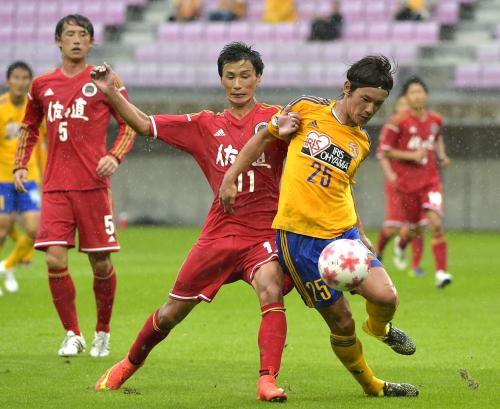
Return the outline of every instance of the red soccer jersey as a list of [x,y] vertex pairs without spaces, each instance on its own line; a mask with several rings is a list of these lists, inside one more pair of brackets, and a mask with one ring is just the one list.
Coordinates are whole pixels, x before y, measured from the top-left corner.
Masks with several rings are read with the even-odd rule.
[[[135,133],[108,104],[106,98],[91,81],[90,72],[93,67],[89,65],[83,71],[72,77],[66,77],[58,67],[53,71],[36,77],[33,81],[23,125],[17,148],[15,169],[26,167],[34,146],[38,138],[38,127],[45,116],[47,127],[48,155],[43,181],[43,192],[55,191],[86,190],[109,187],[109,178],[100,178],[96,172],[98,161],[107,154],[106,143],[107,130],[111,114],[115,117],[119,125],[119,133],[112,148],[109,153],[121,161],[132,147],[135,139]],[[123,86],[120,82],[118,85],[123,95],[128,98]]]
[[439,114],[433,112],[429,112],[421,119],[408,110],[392,117],[385,127],[380,146],[382,150],[395,150],[408,151],[422,148],[426,149],[428,153],[426,157],[420,162],[404,160],[395,160],[391,161],[391,165],[397,176],[396,186],[399,191],[404,192],[411,192],[419,190],[428,185],[439,183],[440,179],[440,175],[435,156],[435,143],[438,138],[442,137],[442,127],[443,123],[442,118]]
[[185,151],[192,155],[203,171],[214,193],[214,199],[202,230],[202,236],[216,238],[232,235],[252,237],[259,237],[272,232],[271,225],[277,209],[279,190],[278,186],[282,171],[283,161],[286,155],[287,144],[275,140],[262,155],[248,170],[239,175],[237,182],[238,193],[234,207],[234,213],[230,215],[224,213],[223,207],[218,201],[218,191],[225,173],[247,141],[262,127],[267,125],[273,114],[278,111],[279,107],[257,103],[253,110],[240,120],[227,111],[218,114],[206,111],[190,115],[159,115],[151,116],[150,134],[173,146]]

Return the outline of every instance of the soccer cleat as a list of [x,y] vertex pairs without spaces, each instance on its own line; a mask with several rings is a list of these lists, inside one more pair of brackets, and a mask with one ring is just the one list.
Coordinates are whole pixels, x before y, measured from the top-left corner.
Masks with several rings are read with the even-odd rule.
[[405,257],[405,253],[404,249],[401,248],[399,244],[400,242],[400,238],[401,237],[397,236],[394,241],[393,258],[393,262],[396,268],[401,271],[405,269],[407,265]]
[[452,280],[452,275],[447,272],[443,270],[438,270],[436,273],[435,277],[436,287],[439,288],[443,288],[451,284]]
[[419,389],[413,385],[404,383],[398,383],[384,382],[384,386],[381,392],[381,396],[388,397],[415,397],[419,395]]
[[95,390],[116,390],[120,388],[124,382],[132,376],[142,365],[135,365],[131,363],[127,356],[105,372],[99,379],[95,386]]
[[85,351],[86,345],[85,341],[82,335],[76,335],[74,332],[70,330],[64,339],[58,352],[59,356],[68,357],[75,356]]
[[275,402],[282,402],[287,400],[288,396],[282,388],[278,388],[276,384],[276,378],[272,375],[264,375],[259,377],[258,383],[257,396],[257,400]]
[[416,350],[416,346],[413,340],[401,330],[394,326],[391,321],[388,325],[390,327],[387,331],[385,336],[377,336],[372,333],[369,329],[366,321],[362,324],[362,328],[367,334],[376,338],[380,340],[390,346],[396,353],[404,355],[410,355],[414,354]]
[[110,351],[110,334],[102,331],[100,331],[95,333],[92,343],[90,354],[93,357],[104,357],[109,355]]
[[424,270],[420,267],[414,267],[411,272],[412,272],[412,275],[418,277],[424,276],[426,274]]
[[13,293],[18,291],[19,290],[19,286],[12,269],[5,271],[5,278],[4,282],[5,288],[8,292]]

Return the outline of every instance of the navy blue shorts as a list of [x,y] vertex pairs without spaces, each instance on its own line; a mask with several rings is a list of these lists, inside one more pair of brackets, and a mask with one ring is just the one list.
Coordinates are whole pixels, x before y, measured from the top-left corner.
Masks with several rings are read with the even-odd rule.
[[40,204],[41,198],[38,186],[35,181],[28,181],[24,183],[27,192],[23,193],[16,191],[14,183],[0,183],[0,213],[10,214],[16,211],[20,213],[31,211],[40,211]]
[[[322,308],[330,306],[344,294],[329,287],[321,278],[318,268],[318,259],[323,249],[330,243],[336,240],[343,239],[357,240],[361,242],[358,229],[354,227],[350,229],[343,234],[332,239],[320,239],[284,231],[280,230],[277,231],[277,245],[280,262],[286,273],[290,275],[298,291],[306,305],[312,308]],[[372,259],[369,267],[382,266],[382,263],[370,252]]]

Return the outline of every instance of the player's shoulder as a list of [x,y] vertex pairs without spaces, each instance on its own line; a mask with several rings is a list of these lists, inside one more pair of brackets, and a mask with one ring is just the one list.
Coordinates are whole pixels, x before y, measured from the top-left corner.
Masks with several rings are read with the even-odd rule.
[[283,107],[279,105],[274,105],[261,102],[259,102],[258,105],[258,110],[261,112],[269,112],[274,114],[275,113],[281,110]]
[[360,136],[363,138],[365,138],[369,146],[371,146],[372,142],[369,132],[364,128],[360,128],[359,131]]
[[393,126],[391,127],[399,128],[399,126],[405,122],[410,116],[410,111],[408,110],[404,110],[402,111],[394,114],[387,120],[386,125],[389,127]]
[[435,111],[429,111],[429,118],[432,118],[430,119],[435,120],[441,122],[443,121],[443,116],[439,113]]
[[314,109],[315,108],[321,108],[325,106],[329,106],[332,102],[332,100],[326,98],[309,95],[304,94],[293,99],[287,103],[286,107],[292,108],[305,107]]
[[57,72],[57,68],[56,68],[49,70],[42,73],[34,77],[33,81],[34,85],[36,82],[37,84],[42,82],[50,80]]
[[203,110],[198,112],[187,114],[186,115],[188,119],[188,121],[203,120],[210,120],[220,115],[222,115],[222,113],[216,113],[210,110]]
[[2,105],[7,104],[9,100],[8,95],[8,93],[5,93],[0,95],[0,105]]

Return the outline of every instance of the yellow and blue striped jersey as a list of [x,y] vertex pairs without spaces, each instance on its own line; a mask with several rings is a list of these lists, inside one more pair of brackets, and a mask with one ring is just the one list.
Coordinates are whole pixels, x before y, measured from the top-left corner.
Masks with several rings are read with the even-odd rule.
[[[353,127],[342,124],[338,119],[334,109],[336,101],[309,96],[300,96],[288,104],[292,112],[298,112],[301,116],[301,124],[299,129],[294,135],[289,144],[286,162],[281,182],[281,188],[278,211],[273,223],[273,228],[313,237],[325,239],[336,237],[355,225],[357,220],[351,190],[355,174],[360,164],[369,155],[370,143],[368,135],[359,127]],[[277,123],[280,113],[276,113],[268,125],[268,130],[274,136],[279,138]]]
[[[15,106],[12,102],[8,92],[0,96],[0,183],[13,183],[13,178],[14,160],[16,151],[17,141],[20,134],[20,130],[26,109],[28,99],[26,97],[23,105],[19,106]],[[40,172],[37,159],[34,155],[30,160],[27,167],[29,180],[40,181]]]

